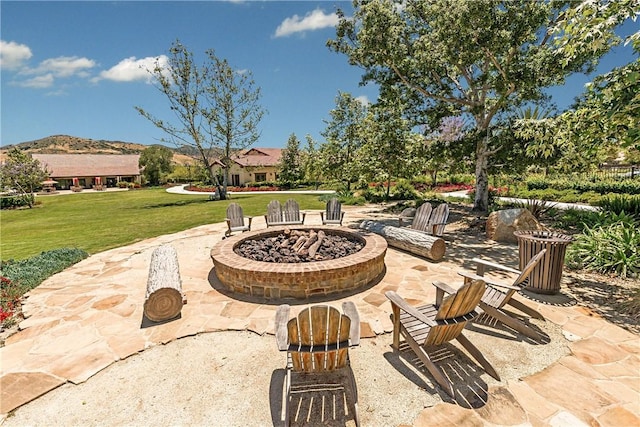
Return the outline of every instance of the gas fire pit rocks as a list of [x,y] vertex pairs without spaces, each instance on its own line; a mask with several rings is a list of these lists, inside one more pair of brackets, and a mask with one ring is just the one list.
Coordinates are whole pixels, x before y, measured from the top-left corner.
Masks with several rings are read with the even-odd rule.
[[230,291],[268,299],[304,299],[314,296],[322,296],[357,291],[378,278],[384,272],[384,258],[387,247],[386,240],[376,234],[355,232],[345,227],[296,226],[296,228],[282,227],[246,233],[231,237],[218,243],[210,252],[217,277],[222,285]]

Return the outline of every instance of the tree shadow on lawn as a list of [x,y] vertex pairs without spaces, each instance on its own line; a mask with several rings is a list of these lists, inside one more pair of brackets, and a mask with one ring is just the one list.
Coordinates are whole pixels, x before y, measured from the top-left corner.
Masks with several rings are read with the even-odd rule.
[[149,209],[160,208],[180,206],[184,206],[196,204],[202,204],[211,202],[207,199],[186,199],[182,200],[178,200],[173,202],[168,202],[149,205],[145,206],[144,209]]

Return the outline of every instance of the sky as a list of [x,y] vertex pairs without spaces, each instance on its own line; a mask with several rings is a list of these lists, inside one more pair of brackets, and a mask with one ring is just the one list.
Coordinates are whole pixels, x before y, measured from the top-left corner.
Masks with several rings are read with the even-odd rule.
[[[166,97],[153,85],[144,69],[168,51],[172,43],[178,40],[194,53],[197,63],[202,63],[205,51],[211,49],[239,72],[251,71],[255,82],[262,92],[260,103],[267,112],[260,123],[261,136],[255,147],[285,147],[291,134],[295,134],[305,147],[305,135],[311,135],[318,143],[339,92],[347,92],[365,102],[375,102],[378,92],[375,85],[360,86],[362,69],[348,65],[348,58],[326,48],[326,41],[335,37],[336,9],[341,7],[349,16],[352,12],[351,1],[158,1],[66,1],[0,1],[0,147],[55,135],[67,135],[98,140],[124,141],[152,145],[166,135],[135,110],[137,105],[161,119],[171,119]],[[549,91],[560,110],[567,108],[593,76],[578,75],[568,79],[564,86]],[[595,75],[630,62],[634,57],[630,46],[619,46],[602,59]],[[636,31],[638,23],[629,22],[622,27],[618,34],[626,35]]]

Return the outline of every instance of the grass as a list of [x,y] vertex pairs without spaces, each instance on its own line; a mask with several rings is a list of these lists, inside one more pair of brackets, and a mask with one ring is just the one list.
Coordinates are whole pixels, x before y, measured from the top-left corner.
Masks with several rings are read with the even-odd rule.
[[324,204],[317,195],[285,194],[233,195],[231,200],[210,202],[207,195],[181,195],[168,193],[163,189],[158,188],[123,192],[87,193],[38,197],[39,204],[32,209],[6,210],[1,211],[0,257],[4,260],[13,259],[18,260],[28,258],[49,250],[60,248],[78,248],[92,254],[149,238],[180,231],[202,225],[224,221],[228,204],[234,201],[242,205],[245,215],[254,216],[265,215],[268,202],[275,199],[283,202],[292,197],[299,202],[301,210],[324,209]]

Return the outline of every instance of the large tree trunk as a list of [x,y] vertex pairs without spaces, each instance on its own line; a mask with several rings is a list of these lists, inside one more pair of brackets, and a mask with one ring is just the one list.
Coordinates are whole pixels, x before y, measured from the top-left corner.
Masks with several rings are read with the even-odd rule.
[[389,245],[435,261],[439,261],[443,258],[446,248],[445,241],[441,238],[435,237],[419,231],[405,228],[386,226],[382,223],[366,220],[360,224],[359,228],[378,234],[384,237]]
[[150,321],[159,322],[172,319],[179,315],[183,304],[183,299],[181,281],[179,270],[177,254],[174,248],[169,245],[162,245],[153,251],[150,264],[146,295],[144,305],[144,314]]
[[476,187],[473,211],[480,212],[488,212],[488,196],[489,192],[488,173],[487,171],[488,167],[488,158],[489,158],[487,137],[483,137],[476,145],[476,166],[475,171],[476,183]]

